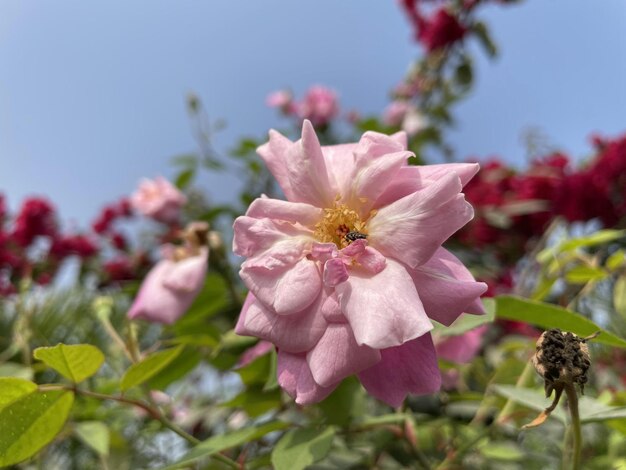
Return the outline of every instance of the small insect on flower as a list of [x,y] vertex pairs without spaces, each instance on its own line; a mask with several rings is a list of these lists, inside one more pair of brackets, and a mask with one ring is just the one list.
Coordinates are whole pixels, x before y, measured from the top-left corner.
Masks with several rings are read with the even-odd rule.
[[366,239],[367,235],[357,231],[350,231],[345,235],[345,239],[349,242],[353,242],[359,239]]

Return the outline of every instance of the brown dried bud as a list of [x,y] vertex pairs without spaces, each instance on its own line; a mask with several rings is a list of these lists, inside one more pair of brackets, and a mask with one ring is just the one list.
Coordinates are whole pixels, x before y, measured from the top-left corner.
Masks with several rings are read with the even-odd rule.
[[587,374],[591,364],[588,347],[586,341],[592,338],[582,338],[570,332],[563,332],[556,328],[545,331],[536,342],[536,352],[532,359],[533,364],[536,370],[545,380],[545,386],[546,396],[550,396],[554,389],[562,389],[566,383],[578,384],[582,395],[588,378]]

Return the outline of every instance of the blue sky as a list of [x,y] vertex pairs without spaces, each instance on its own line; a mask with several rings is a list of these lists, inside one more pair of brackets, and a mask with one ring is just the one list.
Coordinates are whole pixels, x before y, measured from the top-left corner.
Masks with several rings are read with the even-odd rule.
[[[217,136],[216,147],[224,152],[242,135],[260,136],[284,122],[264,106],[265,95],[276,88],[290,87],[299,93],[317,82],[337,89],[344,109],[357,109],[365,113],[380,112],[386,104],[388,91],[403,75],[419,50],[411,41],[411,31],[394,0],[322,0],[296,3],[292,0],[206,1],[110,0],[106,2],[4,0],[0,5],[0,188],[14,208],[26,194],[44,194],[54,201],[68,223],[85,227],[102,205],[132,191],[142,176],[173,175],[170,157],[196,150],[183,104],[186,93],[193,90],[202,98],[212,118],[224,118],[229,126]],[[457,110],[458,127],[449,135],[460,157],[500,155],[513,164],[522,164],[524,150],[519,138],[524,128],[540,127],[554,145],[581,157],[589,150],[588,135],[596,130],[611,136],[626,131],[626,3],[620,0],[530,0],[513,7],[489,6],[484,15],[502,52],[498,60],[491,63],[479,53],[476,90]],[[231,199],[238,178],[221,174],[201,181],[210,197],[217,202]]]

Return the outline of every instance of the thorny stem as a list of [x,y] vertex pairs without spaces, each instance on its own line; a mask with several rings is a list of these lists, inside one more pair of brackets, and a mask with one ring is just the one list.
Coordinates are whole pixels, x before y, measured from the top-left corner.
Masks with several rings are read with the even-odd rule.
[[[200,440],[185,431],[180,427],[165,417],[156,406],[152,406],[142,401],[129,398],[119,395],[108,395],[86,390],[79,389],[75,386],[53,385],[44,385],[39,387],[40,391],[62,390],[71,391],[79,395],[93,398],[101,400],[109,400],[137,407],[143,409],[152,418],[158,421],[164,426],[180,436],[192,445],[195,446],[201,443]],[[211,456],[231,468],[239,469],[240,465],[233,460],[221,454],[217,453]]]

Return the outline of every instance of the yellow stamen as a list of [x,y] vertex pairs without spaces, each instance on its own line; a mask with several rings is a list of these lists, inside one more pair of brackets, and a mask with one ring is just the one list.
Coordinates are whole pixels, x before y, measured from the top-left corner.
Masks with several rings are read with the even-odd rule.
[[332,208],[324,208],[322,219],[315,226],[315,231],[314,235],[316,239],[323,243],[333,243],[340,249],[347,247],[350,243],[345,237],[347,233],[354,231],[367,234],[366,226],[366,222],[362,221],[358,213],[344,204],[335,201]]

